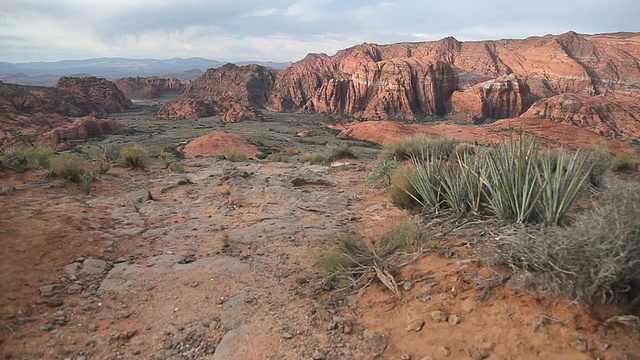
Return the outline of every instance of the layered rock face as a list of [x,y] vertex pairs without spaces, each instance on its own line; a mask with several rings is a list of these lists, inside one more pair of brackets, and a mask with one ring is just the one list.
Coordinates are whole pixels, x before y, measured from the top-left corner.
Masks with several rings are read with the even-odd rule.
[[542,119],[548,119],[553,121],[589,129],[603,136],[628,140],[638,140],[640,135],[640,105],[627,99],[621,99],[614,97],[601,96],[593,97],[576,94],[564,94],[537,101],[522,117],[534,117]]
[[133,104],[118,88],[114,83],[103,78],[91,77],[61,77],[58,81],[56,89],[65,91],[79,97],[84,100],[98,105],[107,113],[118,113],[133,108]]
[[471,123],[489,118],[499,119],[506,118],[513,118],[518,116],[528,109],[532,102],[529,86],[524,81],[513,74],[501,76],[495,79],[484,82],[471,87],[463,91],[457,91],[452,94],[451,99],[451,116],[458,118],[462,117]]
[[172,94],[181,93],[184,89],[184,84],[179,80],[175,78],[162,78],[154,76],[150,77],[132,77],[122,78],[115,81],[116,86],[121,90],[126,97],[132,99],[154,99],[162,97],[165,94]]
[[[201,100],[210,105],[214,113],[230,119],[226,114],[232,107],[219,104],[234,103],[248,108],[240,118],[260,117],[259,110],[315,112],[365,120],[418,120],[433,114],[477,122],[490,118],[497,119],[519,117],[536,101],[563,94],[612,97],[622,102],[640,100],[640,33],[625,33],[586,35],[569,32],[564,34],[515,40],[461,42],[451,37],[432,42],[379,45],[365,43],[339,51],[334,55],[310,54],[286,69],[276,72],[255,65],[240,67],[229,65],[208,71],[200,78],[186,83],[184,97]],[[176,108],[193,106],[190,100],[168,105],[163,113],[194,113]]]

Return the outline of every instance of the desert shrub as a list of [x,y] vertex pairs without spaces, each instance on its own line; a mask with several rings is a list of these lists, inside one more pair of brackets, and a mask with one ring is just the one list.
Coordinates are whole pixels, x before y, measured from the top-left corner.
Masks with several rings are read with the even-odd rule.
[[100,160],[96,169],[96,171],[97,173],[102,175],[107,174],[111,167],[111,163],[109,161],[101,160]]
[[395,169],[391,172],[390,179],[390,184],[387,188],[387,193],[392,203],[401,208],[406,209],[415,209],[421,206],[422,199],[421,195],[414,186],[417,176],[415,167],[411,166],[403,166]]
[[119,155],[119,160],[122,165],[128,168],[133,169],[145,170],[148,160],[147,152],[143,149],[137,146],[133,145],[134,146],[126,146],[121,149]]
[[608,153],[600,151],[590,151],[584,152],[582,152],[586,162],[586,164],[591,170],[589,174],[588,181],[592,188],[597,189],[601,188],[603,186],[605,177],[608,169],[610,168],[611,160],[612,156]]
[[351,149],[348,144],[344,143],[339,145],[333,144],[328,145],[324,148],[317,152],[302,155],[299,160],[301,162],[308,162],[312,164],[329,164],[333,162],[338,160],[352,158],[356,158],[356,156]]
[[327,161],[332,162],[339,160],[346,159],[353,159],[357,158],[357,157],[351,148],[346,142],[341,144],[331,144],[326,147]]
[[319,152],[315,152],[317,153],[311,153],[305,154],[300,157],[299,162],[304,163],[308,162],[311,164],[315,165],[320,164],[324,164],[328,163],[328,160],[326,154]]
[[610,187],[600,192],[592,208],[588,211],[577,215],[573,224],[568,227],[547,227],[534,231],[529,228],[512,231],[498,238],[501,240],[499,255],[500,261],[524,273],[529,274],[529,284],[538,288],[547,288],[573,299],[590,304],[607,302],[613,299],[623,300],[625,293],[640,292],[637,283],[640,273],[640,225],[637,220],[640,216],[640,187],[636,184],[625,183],[617,181]]
[[291,159],[290,155],[288,155],[284,153],[272,153],[266,157],[267,160],[271,162],[281,162],[288,163]]
[[117,161],[120,155],[121,147],[115,144],[109,144],[105,145],[92,145],[82,151],[87,153],[92,160],[96,161],[100,161],[113,162]]
[[51,175],[61,178],[74,183],[81,183],[84,174],[89,173],[87,162],[77,154],[66,153],[54,157],[51,162],[51,169],[50,171]]
[[376,163],[372,169],[365,175],[365,185],[375,188],[379,189],[384,188],[390,185],[390,180],[391,172],[400,166],[400,162],[394,159],[383,159]]
[[478,148],[474,145],[466,142],[462,142],[458,144],[457,144],[454,150],[454,153],[456,157],[458,157],[462,158],[475,155],[478,151]]
[[48,147],[24,147],[10,146],[2,150],[0,160],[5,167],[20,171],[25,170],[29,170],[46,169],[50,167],[53,154],[53,150]]
[[231,148],[227,148],[229,149],[225,149],[224,154],[225,159],[232,162],[238,162],[247,161],[248,157],[245,155],[238,153],[235,149]]
[[638,163],[637,159],[634,158],[627,154],[617,154],[611,158],[610,163],[610,167],[611,171],[616,172],[620,172],[631,171],[636,170]]
[[381,159],[395,159],[400,161],[414,157],[420,157],[427,153],[437,157],[446,158],[450,157],[455,151],[460,141],[456,139],[447,138],[421,134],[419,135],[414,135],[395,141],[389,143],[384,146],[381,155]]
[[94,178],[95,178],[93,173],[89,172],[86,172],[80,175],[79,187],[87,194],[91,191]]

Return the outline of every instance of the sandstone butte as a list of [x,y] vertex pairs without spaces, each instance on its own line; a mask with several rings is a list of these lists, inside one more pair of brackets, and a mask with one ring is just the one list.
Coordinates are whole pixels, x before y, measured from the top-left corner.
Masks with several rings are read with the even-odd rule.
[[[239,67],[231,64],[209,70],[198,79],[187,82],[182,98],[166,105],[157,116],[164,118],[179,118],[218,114],[232,122],[254,117],[258,110],[315,112],[359,120],[423,120],[432,114],[481,123],[487,119],[515,118],[523,114],[582,127],[603,135],[628,140],[639,138],[637,102],[640,96],[640,33],[619,33],[587,35],[568,32],[564,34],[513,40],[462,42],[450,37],[438,41],[381,45],[366,43],[338,51],[335,55],[311,54],[284,70],[276,71],[257,65]],[[247,107],[242,116],[225,116],[231,107],[221,107],[218,103],[233,103]]]

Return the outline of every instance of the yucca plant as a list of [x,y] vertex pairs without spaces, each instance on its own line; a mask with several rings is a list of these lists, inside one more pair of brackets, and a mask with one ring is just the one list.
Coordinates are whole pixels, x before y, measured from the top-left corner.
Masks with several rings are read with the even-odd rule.
[[570,156],[562,149],[555,156],[547,152],[540,156],[540,166],[535,168],[538,178],[538,183],[542,190],[541,199],[543,219],[547,225],[561,225],[565,216],[578,194],[589,177],[592,166],[587,165],[586,158],[580,156],[580,150]]
[[476,154],[475,155],[457,156],[457,163],[460,168],[460,173],[461,180],[465,183],[467,191],[467,199],[471,212],[478,214],[482,211],[483,204],[486,200],[484,195],[486,190],[483,182],[481,179],[482,173],[486,172],[485,167],[486,163],[482,161],[482,155]]
[[416,176],[409,178],[412,186],[420,196],[420,199],[414,198],[424,207],[430,207],[437,209],[441,206],[442,198],[441,182],[438,173],[442,161],[438,156],[426,154],[419,158],[415,156],[410,157],[415,170]]
[[488,204],[493,213],[501,219],[506,220],[511,220],[518,223],[524,223],[534,220],[537,215],[536,210],[536,205],[541,194],[541,190],[536,173],[536,166],[537,156],[540,149],[540,143],[538,139],[529,137],[523,132],[517,141],[513,138],[497,146],[495,150],[486,152],[482,161],[486,161],[486,170],[482,178],[483,183],[486,187],[485,193],[488,200]]
[[457,162],[443,164],[440,168],[437,174],[442,190],[442,196],[445,204],[453,210],[457,215],[461,215],[467,211],[468,197],[469,199],[467,185],[462,174],[463,169],[460,168]]

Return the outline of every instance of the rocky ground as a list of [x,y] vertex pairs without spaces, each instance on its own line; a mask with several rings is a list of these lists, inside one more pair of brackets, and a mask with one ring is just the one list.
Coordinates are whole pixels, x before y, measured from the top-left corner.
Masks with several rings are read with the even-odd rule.
[[[162,169],[155,163],[147,172],[115,168],[95,181],[90,195],[46,177],[44,172],[0,172],[2,186],[0,224],[0,354],[9,359],[373,359],[637,359],[640,352],[639,331],[617,325],[605,326],[582,308],[561,300],[527,293],[506,278],[507,271],[490,267],[478,246],[493,235],[481,224],[468,231],[444,236],[439,228],[428,228],[433,247],[396,277],[403,290],[400,300],[376,282],[363,291],[345,297],[322,291],[323,274],[314,267],[315,257],[334,246],[336,233],[355,231],[371,242],[407,214],[393,206],[382,192],[362,185],[377,150],[365,142],[351,140],[362,158],[336,167],[294,163],[280,163],[252,160],[236,163],[212,157],[184,160],[185,174]],[[226,124],[215,118],[177,122],[140,120],[145,109],[118,118],[134,129],[128,140],[159,150],[219,127],[246,135],[253,132],[264,147],[291,147],[304,151],[335,139],[330,131],[304,121]],[[317,137],[295,137],[302,127],[318,131]],[[101,144],[125,142],[123,134],[101,139]],[[97,143],[83,143],[78,150]]]

